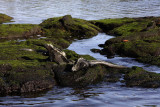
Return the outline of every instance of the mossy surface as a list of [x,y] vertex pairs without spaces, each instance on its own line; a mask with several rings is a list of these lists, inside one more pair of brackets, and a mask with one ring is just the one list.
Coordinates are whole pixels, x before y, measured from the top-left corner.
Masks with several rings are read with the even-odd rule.
[[13,18],[5,14],[0,13],[0,24],[7,22],[10,22]]
[[44,44],[49,43],[44,40],[35,40],[31,39],[33,40],[29,40],[22,42],[12,41],[4,42],[0,43],[0,50],[1,48],[0,57],[0,83],[1,88],[0,93],[3,94],[13,93],[30,92],[36,92],[44,90],[50,88],[52,88],[56,82],[55,83],[54,77],[54,73],[51,71],[52,67],[56,64],[53,62],[49,62],[48,60],[48,56],[42,54],[48,51],[44,48]]
[[135,21],[135,19],[127,18],[119,18],[117,19],[104,19],[98,20],[88,21],[90,22],[101,28],[103,31],[104,32],[108,33],[111,29],[112,31],[113,29],[123,25],[126,23],[133,23],[131,22]]
[[150,88],[155,88],[160,87],[160,74],[155,73],[151,72],[148,72],[144,70],[141,68],[137,67],[133,67],[131,71],[125,75],[124,79],[126,83],[126,87],[127,86],[131,87],[136,86]]
[[96,26],[84,20],[80,19],[73,18],[69,15],[67,15],[63,17],[51,18],[46,20],[41,23],[40,26],[43,28],[44,34],[45,35],[48,37],[55,38],[62,38],[66,40],[71,41],[75,39],[89,38],[90,37],[97,35],[100,30],[101,29]]
[[70,60],[74,60],[74,61],[78,60],[78,58],[82,57],[88,60],[94,60],[96,59],[89,55],[80,55],[73,51],[69,50],[68,51],[67,49],[63,51],[66,53],[68,59]]
[[1,24],[0,27],[0,38],[3,39],[9,39],[24,38],[29,38],[30,36],[34,37],[32,36],[38,36],[36,35],[41,34],[41,29],[38,25],[28,24]]
[[[111,56],[117,54],[121,55],[122,56],[127,56],[136,58],[137,60],[142,62],[151,64],[160,65],[160,40],[159,42],[160,36],[160,29],[159,24],[160,18],[158,17],[147,17],[143,18],[131,18],[127,23],[122,21],[121,25],[119,26],[117,26],[107,32],[110,34],[116,35],[118,37],[109,40],[105,42],[104,49],[99,53],[110,55],[111,53]],[[117,23],[119,23],[119,20],[121,19],[117,19]],[[116,18],[115,21],[114,23],[116,23]]]

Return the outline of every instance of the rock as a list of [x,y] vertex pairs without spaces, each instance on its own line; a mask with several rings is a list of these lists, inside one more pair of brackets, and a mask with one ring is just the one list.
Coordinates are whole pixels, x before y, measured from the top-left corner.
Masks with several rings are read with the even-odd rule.
[[91,49],[91,51],[95,53],[99,53],[100,51],[100,49]]
[[23,40],[21,39],[26,39],[36,37],[36,39],[38,34],[39,36],[42,32],[41,28],[40,27],[40,26],[32,24],[2,24],[0,27],[0,39],[9,40],[16,39],[16,40],[18,39]]
[[99,44],[98,46],[103,48],[105,45],[103,44]]
[[72,18],[72,16],[70,15],[65,15],[67,16],[52,18],[50,18],[42,22],[40,25],[42,28],[45,36],[51,37],[54,38],[64,38],[66,40],[71,41],[75,39],[75,38],[78,39],[88,38],[93,36],[97,35],[100,30],[101,32],[101,29],[93,24],[92,24],[85,20],[81,19]]
[[154,73],[155,72],[150,72],[146,71],[139,67],[132,67],[132,70],[129,71],[129,73],[125,74],[124,78],[126,85],[126,86],[131,87],[136,86],[148,88],[155,88],[160,87],[160,74]]
[[38,92],[48,89],[52,88],[55,84],[53,84],[55,83],[50,81],[44,80],[40,81],[31,81],[25,83],[25,85],[24,83],[20,89],[21,93],[34,92]]
[[60,66],[56,69],[54,69],[55,76],[58,84],[61,86],[67,86],[78,87],[82,87],[87,85],[96,83],[103,80],[104,76],[105,76],[104,73],[106,70],[106,68],[100,65],[95,65],[91,67],[87,67],[87,68],[85,67],[82,69],[76,72],[71,72],[70,70],[72,69],[66,69],[69,67]]
[[61,21],[63,25],[67,27],[69,25],[70,25],[74,24],[74,20],[73,20],[71,15],[66,15],[59,21]]
[[38,39],[32,39],[20,42],[16,41],[12,41],[0,42],[0,50],[1,48],[0,57],[1,62],[0,67],[0,95],[5,94],[3,95],[13,94],[17,95],[18,94],[34,92],[38,92],[46,90],[51,88],[55,86],[56,83],[54,75],[52,68],[57,65],[55,62],[50,62],[47,60],[45,60],[49,57],[47,56],[42,55],[42,53],[37,51],[38,50],[46,51],[45,47],[44,49],[44,44],[51,43],[46,41]]
[[13,18],[5,14],[0,13],[0,24],[1,24],[5,22],[10,22]]
[[109,47],[106,47],[100,51],[100,54],[105,55],[107,55],[107,58],[114,58],[115,54],[115,49],[111,46],[107,46]]
[[[109,40],[108,39],[105,43],[102,50],[99,52],[103,55],[107,55],[107,57],[111,58],[115,56],[116,54],[122,56],[128,57],[132,57],[141,62],[151,64],[160,66],[160,57],[159,59],[160,51],[160,44],[159,46],[160,40],[160,26],[159,28],[160,17],[142,17],[140,18],[130,18],[110,19],[106,19],[94,21],[91,22],[93,22],[102,29],[108,34],[116,35],[114,36],[116,37]],[[112,29],[108,29],[108,26],[111,24],[115,24],[119,26],[113,26]],[[100,26],[100,25],[104,25],[105,26]]]

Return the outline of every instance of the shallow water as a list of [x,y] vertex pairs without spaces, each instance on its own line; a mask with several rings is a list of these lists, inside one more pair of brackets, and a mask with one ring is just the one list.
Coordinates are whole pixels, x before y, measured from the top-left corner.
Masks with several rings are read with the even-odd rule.
[[110,59],[106,59],[108,58],[104,56],[99,54],[100,53],[94,53],[89,50],[94,48],[98,49],[102,49],[96,44],[102,44],[107,40],[113,38],[113,36],[107,35],[103,33],[99,33],[98,35],[92,38],[88,39],[78,40],[72,43],[68,48],[69,49],[74,51],[79,54],[88,54],[99,60],[102,60],[114,63],[119,65],[123,65],[129,67],[136,66],[143,67],[145,70],[155,72],[160,73],[160,69],[159,67],[147,64],[140,63],[134,60],[134,58],[123,57],[119,57],[118,55],[114,58]]
[[132,17],[153,16],[160,16],[160,0],[0,0],[0,13],[5,13],[15,18],[15,20],[14,18],[15,23],[31,23],[36,24],[42,22],[42,20],[52,17],[62,16],[68,14],[72,15],[73,17],[85,19],[90,20],[100,19],[107,18],[111,18]]
[[[107,18],[135,17],[150,16],[160,16],[160,0],[0,0],[0,13],[4,13],[14,17],[14,23],[26,23],[39,24],[44,20],[51,17],[55,17],[62,16],[70,13],[73,17],[85,19],[89,20],[93,20]],[[53,106],[64,107],[81,106],[85,106],[112,107],[160,107],[160,89],[133,88],[121,87],[119,83],[106,83],[103,82],[96,85],[91,86],[81,89],[77,89],[66,87],[55,87],[51,90],[47,92],[38,95],[18,96],[12,96],[0,97],[0,106],[12,106],[17,107],[28,106],[45,107]],[[75,50],[77,53],[84,54],[89,54],[96,58],[100,60],[104,60],[118,64],[128,66],[128,67],[135,66],[139,66],[149,71],[158,72],[160,71],[160,68],[136,62],[133,58],[125,58],[117,57],[113,59],[108,59],[101,55],[93,53],[89,50],[92,48],[100,48],[96,45],[103,43],[108,39],[113,38],[110,36],[102,33],[98,33],[100,34],[90,39],[79,40],[72,43],[69,49]]]

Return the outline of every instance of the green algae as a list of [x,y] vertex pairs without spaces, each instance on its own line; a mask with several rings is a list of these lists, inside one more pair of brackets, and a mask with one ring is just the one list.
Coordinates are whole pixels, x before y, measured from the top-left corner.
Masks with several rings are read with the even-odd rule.
[[103,31],[104,32],[108,33],[109,31],[113,30],[113,29],[123,25],[123,24],[127,23],[131,23],[135,21],[135,19],[129,18],[118,18],[116,19],[104,19],[98,20],[88,21],[90,22],[101,28]]
[[117,24],[121,25],[125,23],[129,23],[135,21],[135,19],[129,18],[119,18],[115,19],[108,19],[94,20],[89,22],[96,24],[94,23],[103,23],[104,25],[111,24]]
[[48,37],[57,38],[64,38],[68,40],[68,41],[79,38],[79,39],[91,37],[96,35],[100,29],[94,25],[84,20],[80,19],[73,18],[69,15],[65,15],[67,16],[61,17],[51,18],[44,21],[39,25],[43,28],[44,34],[45,35]]
[[142,23],[141,21],[141,23],[137,22],[132,22],[134,23],[125,24],[119,27],[114,29],[112,32],[113,33],[117,35],[127,36],[133,34],[133,32],[139,32],[143,30],[145,28],[146,28],[147,23],[145,22]]
[[30,36],[38,36],[36,35],[41,34],[41,29],[38,25],[28,24],[1,24],[0,27],[0,38],[3,38],[1,39],[6,38],[6,39],[13,38],[26,38]]
[[12,66],[13,67],[17,67],[34,66],[41,66],[39,65],[47,63],[46,60],[49,57],[44,55],[40,52],[44,52],[48,51],[44,48],[44,45],[41,45],[47,43],[46,41],[42,40],[29,40],[27,41],[21,42],[13,41],[9,42],[8,40],[8,42],[4,42],[0,43],[0,50],[1,48],[0,57],[0,64],[8,64]]
[[[127,56],[137,58],[135,59],[141,62],[157,65],[160,65],[160,56],[159,58],[160,52],[160,40],[159,42],[160,36],[160,29],[157,22],[159,22],[156,20],[159,20],[159,17],[145,17],[143,18],[131,18],[129,19],[133,21],[123,22],[122,21],[121,25],[114,27],[108,31],[106,28],[106,30],[108,34],[111,34],[116,35],[116,38],[111,39],[107,41],[106,42],[104,48],[100,53],[105,54],[113,53],[111,54],[113,55],[118,54],[122,56]],[[119,23],[119,19],[117,19],[117,23]],[[116,22],[116,19],[115,20]]]
[[1,85],[1,89],[0,94],[4,93],[5,94],[14,93],[33,92],[35,91],[36,92],[44,90],[50,88],[52,88],[56,82],[55,83],[54,77],[54,73],[51,71],[52,67],[56,65],[54,62],[49,62],[48,60],[48,56],[42,54],[47,51],[44,46],[44,44],[48,43],[50,43],[44,40],[37,40],[31,39],[26,41],[21,42],[13,41],[1,42],[0,45],[1,52],[0,53],[0,72],[1,84],[3,83],[5,84]]
[[7,22],[10,22],[13,18],[5,14],[0,13],[0,24]]
[[155,73],[146,71],[139,67],[132,67],[132,69],[129,73],[125,74],[124,81],[125,79],[126,85],[126,86],[133,87],[133,86],[137,86],[149,88],[156,88],[160,86],[160,74]]
[[89,55],[80,55],[78,54],[74,51],[66,49],[66,50],[63,51],[66,53],[67,59],[72,60],[76,60],[74,61],[79,60],[77,59],[82,57],[88,60],[94,60],[96,59]]

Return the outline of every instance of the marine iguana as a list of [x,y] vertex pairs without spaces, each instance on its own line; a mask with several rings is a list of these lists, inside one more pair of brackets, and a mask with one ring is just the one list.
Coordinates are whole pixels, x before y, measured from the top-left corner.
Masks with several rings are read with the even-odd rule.
[[95,60],[87,60],[83,58],[79,58],[76,62],[74,61],[69,61],[66,56],[65,52],[55,47],[51,44],[45,44],[45,48],[48,50],[49,54],[49,58],[52,63],[53,61],[59,64],[65,64],[63,63],[68,64],[69,64],[69,63],[73,65],[72,69],[71,67],[71,71],[72,71],[74,72],[79,70],[83,68],[93,66],[97,64],[101,64],[109,67],[118,68],[128,68],[124,66],[123,66],[110,63],[105,61]]
[[123,66],[110,63],[105,61],[97,60],[87,60],[83,58],[79,58],[75,64],[73,65],[72,70],[74,72],[86,67],[95,66],[93,65],[100,64],[105,65],[109,67],[116,68],[128,68],[124,66]]

